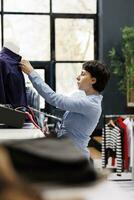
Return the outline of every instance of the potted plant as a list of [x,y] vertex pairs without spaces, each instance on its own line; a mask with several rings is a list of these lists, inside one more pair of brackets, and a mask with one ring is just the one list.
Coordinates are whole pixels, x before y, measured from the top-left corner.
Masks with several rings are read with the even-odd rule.
[[134,106],[134,27],[129,27],[127,26],[122,29],[122,34],[121,49],[119,54],[115,48],[113,48],[109,51],[110,63],[112,72],[118,76],[119,78],[119,88],[127,97],[127,105],[130,106]]

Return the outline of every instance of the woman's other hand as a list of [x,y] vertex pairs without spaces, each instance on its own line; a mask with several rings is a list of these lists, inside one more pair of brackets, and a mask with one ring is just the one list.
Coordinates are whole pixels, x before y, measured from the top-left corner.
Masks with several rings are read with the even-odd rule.
[[21,60],[20,65],[23,72],[27,74],[30,74],[34,69],[30,63],[29,61],[25,60]]

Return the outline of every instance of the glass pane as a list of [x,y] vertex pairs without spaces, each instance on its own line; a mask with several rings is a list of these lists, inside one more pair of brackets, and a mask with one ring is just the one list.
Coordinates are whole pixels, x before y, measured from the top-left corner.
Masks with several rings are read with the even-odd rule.
[[[24,75],[26,87],[27,86],[31,88],[34,89],[32,84],[27,75],[23,73]],[[35,70],[41,77],[45,82],[45,70],[43,69],[35,69]],[[44,99],[40,96],[40,109],[43,109],[45,107],[45,103]]]
[[49,12],[50,8],[49,9],[50,4],[50,0],[21,0],[23,1],[17,0],[4,0],[4,11],[8,11],[21,12]]
[[93,20],[89,19],[56,19],[56,60],[62,60],[66,61],[71,60],[69,61],[76,60],[74,61],[87,60],[94,59],[94,27]]
[[87,13],[89,14],[96,13],[96,6],[97,8],[96,4],[97,4],[96,0],[70,0],[72,1],[66,0],[53,0],[53,2],[52,6],[53,12],[70,13]]
[[70,63],[62,63],[58,64],[60,63],[56,64],[56,91],[59,93],[66,94],[64,95],[69,95],[77,90],[77,82],[76,77],[80,74],[82,67],[82,63],[72,63],[74,64]]
[[[39,74],[41,78],[45,81],[45,70],[41,69],[36,69],[35,71]],[[40,108],[43,109],[44,109],[45,105],[45,101],[43,97],[40,96]]]
[[20,54],[24,57],[29,60],[38,61],[42,60],[42,61],[46,60],[50,60],[50,25],[49,18],[50,17],[41,15],[42,16],[36,15],[5,15],[4,18],[4,42],[9,41],[15,42],[15,43],[19,44],[20,48]]

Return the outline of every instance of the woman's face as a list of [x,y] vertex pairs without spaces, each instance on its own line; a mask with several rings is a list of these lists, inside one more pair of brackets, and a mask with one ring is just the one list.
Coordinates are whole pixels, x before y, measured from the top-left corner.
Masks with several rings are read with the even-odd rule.
[[91,74],[87,71],[83,69],[82,68],[81,74],[77,76],[76,80],[77,79],[78,88],[81,90],[84,90],[85,92],[89,91],[92,87],[92,83],[93,85],[96,81],[96,78],[91,76]]

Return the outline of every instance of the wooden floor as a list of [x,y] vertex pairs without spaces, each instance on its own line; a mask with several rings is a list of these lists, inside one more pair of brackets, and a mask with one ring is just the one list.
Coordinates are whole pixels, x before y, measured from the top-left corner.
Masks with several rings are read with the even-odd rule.
[[101,159],[101,152],[96,149],[93,147],[89,147],[90,154],[92,159]]
[[98,145],[99,143],[101,146],[102,141],[102,137],[100,136],[95,136],[91,139],[93,139],[92,142],[93,140],[92,146],[89,146],[90,155],[93,160],[101,160],[101,147],[99,150],[96,146],[96,141]]
[[102,143],[102,137],[100,136],[95,136],[93,137],[97,142]]

